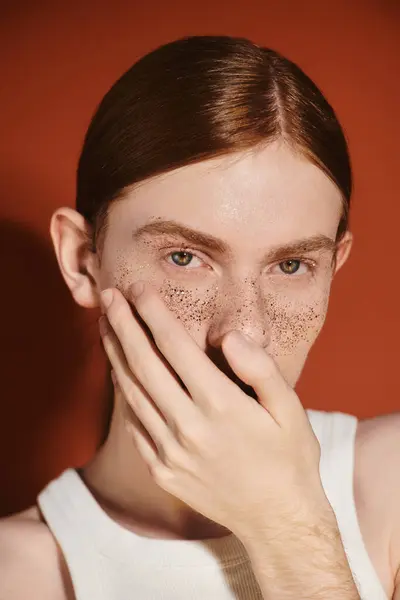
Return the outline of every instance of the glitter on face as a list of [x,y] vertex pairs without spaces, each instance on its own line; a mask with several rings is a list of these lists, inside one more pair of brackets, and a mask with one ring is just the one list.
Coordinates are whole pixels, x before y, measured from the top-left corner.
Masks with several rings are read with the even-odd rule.
[[160,289],[160,293],[167,306],[184,325],[189,331],[194,328],[199,329],[206,322],[211,320],[216,310],[216,303],[218,295],[218,286],[199,291],[198,287],[193,290],[178,285],[171,281],[165,280]]
[[297,304],[286,301],[278,300],[270,293],[265,299],[265,311],[271,323],[271,345],[279,355],[289,355],[294,353],[298,345],[302,342],[311,345],[316,338],[323,325],[325,314],[324,306],[325,302],[314,301],[309,303]]
[[150,263],[144,262],[139,262],[134,254],[129,255],[128,254],[118,250],[116,258],[115,267],[113,274],[113,285],[122,292],[124,296],[129,299],[129,287],[136,281],[142,279],[150,282],[155,278],[151,276],[154,271]]
[[[115,285],[128,298],[129,288],[133,281],[143,278],[153,283],[158,289],[160,294],[167,306],[183,324],[188,331],[196,336],[207,324],[211,326],[224,314],[230,313],[228,329],[237,329],[247,331],[254,327],[254,319],[258,324],[258,341],[264,340],[266,348],[276,357],[293,355],[299,350],[299,346],[311,346],[322,328],[328,303],[329,289],[325,293],[319,289],[317,299],[311,292],[309,300],[305,298],[299,299],[281,289],[272,291],[264,290],[263,294],[258,291],[260,284],[256,278],[245,278],[240,288],[214,285],[202,288],[181,284],[169,279],[163,279],[161,284],[159,277],[150,263],[140,263],[136,260],[128,260],[126,254],[119,252],[114,275]],[[256,300],[259,294],[262,301]],[[151,247],[151,242],[146,245]]]
[[[151,180],[113,207],[102,285],[115,285],[129,301],[129,288],[133,282],[142,279],[159,291],[167,306],[183,324],[198,344],[218,360],[219,342],[229,330],[238,329],[249,335],[275,359],[289,381],[294,383],[324,323],[332,277],[326,257],[315,257],[319,268],[311,273],[281,275],[264,267],[268,249],[318,234],[333,238],[339,221],[342,202],[338,190],[330,180],[313,165],[278,145],[266,147],[255,153],[245,153],[236,160],[220,158],[211,169],[207,161],[176,170],[164,177]],[[232,252],[225,254],[202,243],[192,243],[161,231],[158,236],[145,235],[133,241],[133,233],[148,223],[159,220],[171,220],[224,241]],[[167,252],[182,250],[201,254],[210,268],[194,267],[190,269],[166,266]],[[302,257],[287,255],[286,260]]]

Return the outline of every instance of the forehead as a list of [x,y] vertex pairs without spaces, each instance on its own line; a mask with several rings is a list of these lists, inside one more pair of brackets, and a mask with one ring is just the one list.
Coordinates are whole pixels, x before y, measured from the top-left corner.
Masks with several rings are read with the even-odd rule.
[[340,191],[324,172],[300,154],[294,154],[288,147],[275,143],[264,147],[208,160],[180,168],[166,174],[152,178],[127,191],[125,199],[116,204],[114,217],[121,223],[129,223],[131,228],[141,226],[148,222],[159,218],[176,220],[188,226],[229,241],[237,239],[238,235],[244,244],[247,240],[250,245],[263,239],[264,245],[289,242],[295,238],[324,234],[334,238],[342,210]]

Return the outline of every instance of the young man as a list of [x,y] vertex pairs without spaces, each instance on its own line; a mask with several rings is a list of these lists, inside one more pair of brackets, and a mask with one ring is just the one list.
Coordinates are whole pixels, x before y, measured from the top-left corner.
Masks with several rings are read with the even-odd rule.
[[[39,495],[37,506],[3,521],[0,528],[0,600],[35,598],[56,600],[180,599],[369,600],[400,599],[400,555],[399,414],[359,422],[350,415],[304,410],[294,390],[309,351],[323,326],[332,280],[349,255],[353,237],[348,230],[337,240],[337,233],[343,210],[343,195],[325,171],[281,139],[159,173],[126,189],[124,195],[110,205],[98,254],[89,248],[90,227],[82,212],[62,207],[52,216],[51,233],[61,272],[76,302],[87,308],[101,306],[104,315],[99,324],[105,350],[112,366],[115,390],[113,415],[108,438],[88,465],[64,472]],[[282,127],[282,96],[277,96],[279,124],[287,138],[288,127]],[[92,147],[99,151],[100,137]]]
[[[140,279],[150,283],[134,305],[162,350],[158,353],[117,291],[107,314],[117,334],[106,344],[118,379],[114,416],[109,437],[94,459],[81,470],[83,480],[111,521],[99,520],[100,528],[116,524],[150,540],[166,537],[175,558],[176,541],[218,537],[237,527],[252,560],[260,586],[271,587],[273,598],[311,597],[321,588],[320,598],[357,598],[346,589],[346,563],[334,534],[328,508],[315,477],[317,454],[293,388],[324,319],[331,278],[332,245],[341,207],[338,190],[317,168],[276,145],[257,152],[191,165],[142,185],[134,194],[112,208],[101,269],[80,253],[85,230],[84,220],[72,209],[59,209],[52,219],[52,234],[61,270],[76,301],[85,306],[100,300],[100,290],[113,286],[129,295],[133,273],[141,273]],[[379,593],[378,578],[388,598],[394,597],[399,557],[398,414],[358,423],[356,440],[354,483],[355,503],[361,533],[358,541],[352,499],[341,463],[331,499],[348,503],[343,521],[353,528],[348,549],[365,553],[352,555],[355,567],[371,570],[357,573]],[[92,564],[85,547],[98,542],[92,536],[89,510],[95,510],[95,502],[78,493],[76,511],[82,510],[82,523],[71,524],[73,534],[62,549],[36,507],[5,520],[1,528],[1,600],[74,598],[72,584],[63,556],[81,552],[82,573],[78,574],[76,559],[70,562],[80,586],[84,577],[88,578],[87,589],[95,588],[97,564]],[[157,471],[156,455],[143,428],[136,426],[135,410],[156,439],[166,437],[165,460],[173,475]],[[319,241],[306,255],[316,266],[312,274],[310,263],[292,264],[287,246],[318,236]],[[124,529],[116,527],[105,536],[111,547],[117,543],[134,573],[141,557],[128,552]],[[227,355],[239,378],[257,390],[258,404],[243,394],[219,351],[225,337]],[[283,302],[275,305],[260,292],[260,267],[269,269],[267,277]],[[192,402],[160,356],[164,351],[188,388],[199,382]],[[346,236],[337,251],[336,271],[344,264],[350,250],[351,236]],[[253,339],[254,345],[242,346],[225,334],[236,329]],[[162,563],[134,574],[138,578],[163,576]],[[201,351],[209,344],[216,362],[232,381],[223,377]],[[171,442],[176,435],[190,455],[185,458]],[[269,347],[283,376],[277,372],[262,349]],[[288,592],[297,586],[310,587],[308,596]],[[158,407],[149,399],[159,395],[168,401]],[[172,286],[186,286],[182,294],[171,294]],[[314,536],[307,529],[307,522],[318,528]],[[301,465],[301,478],[290,467]],[[51,511],[50,502],[43,496],[43,506]],[[269,266],[278,256],[282,266]],[[338,447],[338,461],[347,458]],[[156,291],[159,278],[167,283]],[[134,375],[127,364],[136,364]],[[187,580],[183,569],[177,576]],[[200,405],[192,414],[193,402]]]

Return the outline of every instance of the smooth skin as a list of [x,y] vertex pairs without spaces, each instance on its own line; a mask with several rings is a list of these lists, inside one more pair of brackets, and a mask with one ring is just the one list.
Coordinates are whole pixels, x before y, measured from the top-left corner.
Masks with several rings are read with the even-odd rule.
[[[322,236],[334,241],[341,212],[340,192],[323,172],[284,145],[275,143],[256,150],[194,164],[142,183],[110,206],[108,226],[100,254],[89,252],[86,243],[89,228],[82,216],[70,208],[59,208],[53,215],[50,230],[60,270],[75,301],[85,308],[101,307],[101,292],[111,287],[115,299],[107,315],[116,338],[105,336],[120,353],[113,416],[108,441],[83,468],[83,479],[103,509],[119,523],[141,535],[173,539],[198,539],[225,535],[238,514],[229,492],[241,490],[240,477],[250,478],[265,467],[257,453],[261,451],[278,482],[283,464],[287,478],[281,479],[281,492],[291,486],[289,473],[299,475],[299,487],[309,491],[304,509],[317,498],[324,504],[316,471],[318,449],[294,389],[309,352],[324,323],[332,280],[349,256],[352,238],[349,232],[336,248],[336,262],[332,264],[332,251],[326,248],[293,255],[278,250],[301,240]],[[400,553],[399,414],[361,421],[357,429],[354,489],[358,518],[368,552],[389,598],[400,599],[399,563]],[[2,521],[0,530],[0,600],[18,600],[35,595],[46,600],[74,599],[65,560],[36,506]],[[196,493],[219,475],[229,446],[218,446],[218,432],[227,430],[244,441],[234,447],[244,451],[241,472],[218,489],[218,498]],[[197,244],[178,235],[145,234],[134,237],[140,228],[163,219],[221,240],[229,252]],[[255,489],[251,484],[246,499],[258,523],[267,517],[267,530],[282,525],[270,512],[292,507],[275,501],[271,488]],[[169,342],[165,354],[151,345],[145,325],[153,329],[158,342],[173,315],[174,332],[183,336],[186,350],[174,359],[175,347]],[[120,330],[136,327],[153,360],[143,365],[126,345]],[[233,330],[249,336],[260,363],[257,369],[247,358],[249,349],[228,353]],[[172,444],[156,446],[170,467],[162,470],[151,451],[140,414],[157,440],[160,430]],[[180,410],[168,405],[163,394],[154,390],[153,369],[160,371],[175,391]],[[125,382],[141,373],[146,379],[144,387],[147,404],[137,402]],[[173,365],[168,371],[169,359],[183,373],[193,401],[176,384]],[[170,414],[169,426],[163,411],[156,422],[154,412],[143,414],[151,406],[150,395],[155,394],[165,413]],[[217,441],[213,454],[221,459],[211,466],[204,448],[204,439]],[[140,303],[131,296],[132,285],[140,280],[147,285]],[[260,404],[249,395],[245,383],[234,378],[235,372],[256,386]],[[241,518],[238,533],[244,540],[255,525]],[[197,392],[196,386],[205,384],[198,371],[214,374],[212,385]],[[257,494],[276,508],[263,511],[256,501]],[[182,480],[193,485],[189,496],[182,501]],[[285,412],[285,425],[278,425],[272,414]],[[177,442],[177,433],[189,442],[191,453]],[[155,322],[154,304],[158,302],[163,320]],[[120,367],[131,362],[123,384]],[[271,450],[279,445],[279,468]],[[261,547],[251,549],[255,565]],[[143,311],[142,331],[138,328],[139,312]],[[111,310],[126,314],[117,321]],[[258,436],[248,436],[254,423]],[[198,305],[203,307],[201,315],[193,316]],[[229,399],[217,391],[228,390]],[[196,414],[195,424],[187,415]],[[290,558],[292,566],[300,555]],[[259,440],[266,435],[265,447]],[[171,419],[182,427],[171,426]]]

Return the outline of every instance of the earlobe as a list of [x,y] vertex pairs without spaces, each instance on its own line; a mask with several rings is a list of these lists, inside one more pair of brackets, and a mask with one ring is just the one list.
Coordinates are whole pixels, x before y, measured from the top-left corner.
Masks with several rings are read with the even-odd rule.
[[90,227],[81,214],[69,207],[61,207],[52,216],[50,224],[50,232],[58,264],[62,275],[75,301],[81,306],[88,308],[93,308],[99,306],[99,293],[97,283],[98,272],[97,261],[97,254],[91,251],[90,244]]
[[353,240],[353,234],[349,231],[347,231],[338,245],[336,253],[335,267],[334,274],[336,274],[339,270],[346,262],[350,254],[352,246]]

